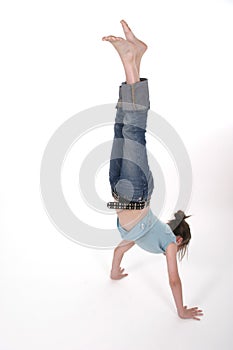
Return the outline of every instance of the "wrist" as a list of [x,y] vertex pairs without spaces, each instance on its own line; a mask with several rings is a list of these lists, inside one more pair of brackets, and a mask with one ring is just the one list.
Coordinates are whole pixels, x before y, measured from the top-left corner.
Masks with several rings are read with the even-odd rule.
[[112,268],[111,271],[112,273],[117,272],[119,272],[119,267],[117,268]]
[[184,307],[180,308],[182,309],[177,309],[177,312],[180,317],[184,315]]
[[119,275],[119,270],[113,269],[111,269],[110,276],[113,280],[114,279]]

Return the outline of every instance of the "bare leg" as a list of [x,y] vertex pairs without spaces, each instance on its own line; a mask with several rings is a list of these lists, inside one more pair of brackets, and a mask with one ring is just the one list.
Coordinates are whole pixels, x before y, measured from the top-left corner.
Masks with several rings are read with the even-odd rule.
[[147,45],[136,37],[131,30],[126,22],[123,19],[121,22],[123,30],[125,34],[126,39],[121,37],[117,37],[112,35],[103,37],[102,40],[105,41],[109,41],[114,46],[121,58],[124,68],[126,77],[126,81],[128,84],[132,84],[136,82],[140,81],[140,65],[141,59],[143,55],[147,49]]
[[147,49],[147,45],[145,43],[138,39],[136,37],[126,22],[127,21],[121,20],[121,22],[126,39],[130,42],[136,45],[137,47],[136,62],[136,66],[140,77],[140,65],[141,59],[143,55]]
[[108,41],[114,46],[118,53],[120,57],[124,67],[126,78],[127,85],[128,84],[132,84],[140,81],[139,76],[138,70],[136,64],[137,49],[136,45],[120,37],[116,37],[111,35],[109,36],[103,37],[102,41]]
[[116,49],[121,58],[125,70],[126,76],[126,82],[129,84],[139,81],[140,73],[140,67],[141,59],[143,55],[147,49],[147,45],[136,37],[125,21],[121,20],[122,27],[126,38],[126,40],[120,37],[116,37],[111,35],[102,38],[102,40],[111,42]]

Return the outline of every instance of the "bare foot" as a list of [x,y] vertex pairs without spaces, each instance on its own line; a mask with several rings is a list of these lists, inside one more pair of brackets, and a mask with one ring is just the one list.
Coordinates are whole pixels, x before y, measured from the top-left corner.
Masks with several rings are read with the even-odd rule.
[[136,62],[138,55],[138,46],[133,43],[120,37],[116,37],[111,35],[102,38],[103,41],[107,41],[109,42],[114,46],[118,53],[122,61],[125,71],[126,76],[126,80],[128,84],[132,84],[136,82],[140,81],[139,75],[137,67]]
[[147,49],[147,45],[136,37],[128,25],[125,20],[121,20],[120,22],[122,25],[124,33],[127,40],[137,46],[136,55],[136,65],[139,72],[140,62],[143,55]]
[[108,36],[106,36],[102,38],[103,41],[107,41],[111,43],[115,48],[120,56],[121,59],[123,63],[127,64],[128,63],[135,63],[137,54],[137,48],[135,44],[128,41],[120,37],[116,37],[112,35]]

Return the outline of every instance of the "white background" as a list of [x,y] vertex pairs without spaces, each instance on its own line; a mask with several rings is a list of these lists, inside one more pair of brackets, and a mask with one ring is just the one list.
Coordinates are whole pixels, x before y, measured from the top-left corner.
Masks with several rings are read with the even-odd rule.
[[[232,350],[232,253],[233,233],[232,227],[233,169],[232,165],[233,127],[233,50],[232,45],[233,23],[233,0],[161,1],[134,1],[50,1],[23,1],[2,2],[0,10],[1,56],[1,107],[0,145],[1,149],[0,225],[0,350],[42,349],[71,350],[113,350],[170,349],[174,344],[180,349]],[[112,281],[109,277],[113,250],[95,250],[76,244],[61,234],[52,223],[44,210],[40,194],[40,166],[44,150],[51,136],[63,122],[80,111],[100,104],[113,103],[117,100],[118,86],[125,79],[119,58],[109,44],[101,41],[102,36],[110,34],[122,35],[119,20],[126,19],[139,37],[147,42],[149,48],[143,60],[141,75],[150,79],[151,109],[161,115],[175,128],[187,148],[193,167],[193,193],[188,212],[194,215],[188,220],[193,231],[188,257],[179,265],[185,305],[201,307],[205,314],[200,322],[193,320],[182,320],[177,317],[174,302],[168,284],[165,257],[148,253],[135,246],[125,255],[122,265],[130,275],[121,281]]]

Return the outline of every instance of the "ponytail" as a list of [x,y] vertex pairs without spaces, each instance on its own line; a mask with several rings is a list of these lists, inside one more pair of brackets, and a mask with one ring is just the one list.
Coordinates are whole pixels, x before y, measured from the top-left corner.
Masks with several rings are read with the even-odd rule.
[[181,244],[178,248],[179,255],[179,259],[182,260],[186,252],[191,236],[190,228],[188,224],[185,220],[186,219],[190,217],[192,215],[185,215],[185,214],[182,210],[178,210],[174,215],[176,219],[169,220],[168,223],[174,234],[183,238],[183,240]]

